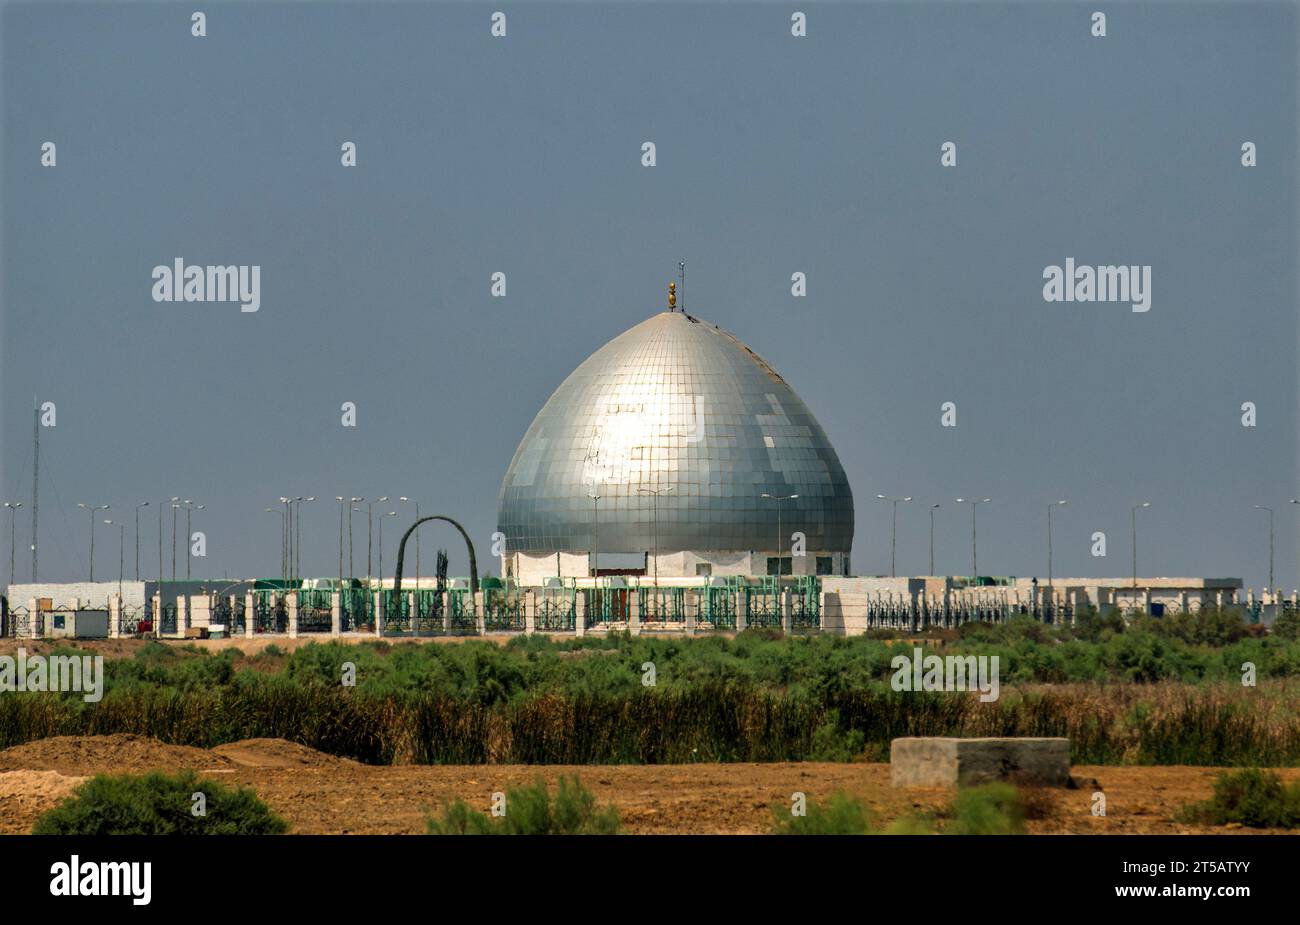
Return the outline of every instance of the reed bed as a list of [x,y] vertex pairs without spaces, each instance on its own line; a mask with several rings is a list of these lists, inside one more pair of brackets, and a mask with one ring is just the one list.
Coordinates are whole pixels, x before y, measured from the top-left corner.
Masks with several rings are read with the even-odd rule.
[[1075,764],[1300,766],[1300,683],[1287,680],[1246,688],[1229,683],[1089,684],[1043,685],[1004,689],[998,702],[982,703],[972,694],[894,692],[885,684],[817,693],[779,692],[746,683],[701,681],[687,685],[620,692],[545,692],[489,703],[433,692],[369,694],[338,686],[310,683],[245,683],[187,690],[142,686],[111,689],[97,705],[49,694],[11,693],[0,696],[0,749],[48,736],[132,733],[175,744],[208,747],[254,737],[284,738],[325,752],[373,764],[493,763],[564,764],[819,761],[825,741],[852,741],[856,760],[885,760],[891,738],[912,735],[987,736],[1067,736]]

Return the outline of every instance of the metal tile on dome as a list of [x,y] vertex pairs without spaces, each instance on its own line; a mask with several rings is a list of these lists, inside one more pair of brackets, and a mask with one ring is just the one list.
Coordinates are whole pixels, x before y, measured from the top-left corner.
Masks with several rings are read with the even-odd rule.
[[[817,420],[780,375],[734,336],[680,313],[657,314],[612,340],[582,363],[555,391],[529,427],[503,480],[497,521],[509,550],[538,553],[590,551],[593,540],[593,494],[598,495],[600,552],[643,552],[653,548],[654,494],[658,490],[659,550],[770,550],[778,528],[806,533],[809,552],[849,552],[853,533],[853,496],[840,462]],[[786,504],[778,522],[777,504],[760,495],[800,495]]]

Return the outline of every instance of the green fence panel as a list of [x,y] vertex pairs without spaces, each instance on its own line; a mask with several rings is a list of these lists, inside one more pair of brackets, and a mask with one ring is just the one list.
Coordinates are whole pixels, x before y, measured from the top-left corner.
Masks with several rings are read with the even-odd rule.
[[683,623],[685,619],[685,589],[680,587],[651,587],[642,586],[637,589],[638,612],[640,623],[653,625],[660,624]]
[[537,593],[535,600],[535,632],[557,632],[576,631],[577,589],[572,584],[557,588],[544,588]]
[[525,630],[525,604],[523,591],[517,587],[484,590],[484,627],[487,632],[521,632]]

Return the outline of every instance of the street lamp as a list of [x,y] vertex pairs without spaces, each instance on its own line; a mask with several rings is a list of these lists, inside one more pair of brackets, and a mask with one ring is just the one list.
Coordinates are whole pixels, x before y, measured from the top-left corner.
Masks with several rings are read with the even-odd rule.
[[939,503],[931,504],[930,511],[930,552],[929,575],[933,577],[935,575],[934,552],[934,511],[940,507]]
[[593,532],[592,555],[592,577],[599,577],[598,564],[598,530],[599,526],[598,513],[598,503],[601,497],[600,495],[588,492],[588,497],[593,500]]
[[282,550],[282,579],[287,587],[292,569],[292,504],[294,499],[281,495],[278,500],[283,505],[282,534],[281,540]]
[[[161,594],[161,585],[165,578],[163,548],[163,515],[164,509],[169,502],[163,500],[158,507],[158,544],[159,566],[158,575],[159,591]],[[170,503],[174,503],[180,501],[179,497],[174,497],[170,499]]]
[[373,509],[374,503],[388,502],[388,496],[382,496],[367,503],[368,529],[367,570],[368,577],[373,575],[371,566],[372,560],[371,555],[373,544]]
[[15,528],[15,518],[17,509],[23,506],[21,502],[4,502],[3,507],[7,509],[10,517],[11,533],[11,546],[10,555],[11,565],[10,586],[15,582],[15,547],[16,535]]
[[86,503],[78,503],[78,507],[84,509],[88,512],[90,519],[90,582],[94,583],[94,548],[95,516],[96,512],[109,509],[110,505],[94,506],[89,505]]
[[308,497],[299,497],[293,500],[298,504],[297,523],[294,542],[295,552],[294,568],[295,578],[302,579],[301,564],[301,527],[302,505],[305,503],[314,503],[317,499],[313,496]]
[[[785,540],[782,523],[783,501],[798,499],[799,495],[795,494],[780,496],[764,493],[760,497],[776,501],[778,509],[778,541],[776,546],[777,558],[775,575],[779,579],[782,573]],[[793,575],[793,561],[791,571]]]
[[205,509],[205,505],[195,505],[193,501],[188,499],[183,502],[187,512],[187,528],[186,533],[187,555],[187,582],[191,577],[192,541],[192,523],[191,516],[193,510],[201,510]]
[[1052,595],[1053,564],[1052,555],[1052,514],[1055,507],[1067,504],[1067,500],[1059,500],[1047,506],[1047,527],[1048,531],[1047,540],[1047,555],[1048,599],[1051,602],[1055,601]]
[[[347,515],[349,521],[352,517],[352,512],[363,513],[360,508],[347,508]],[[365,578],[369,583],[370,575],[370,567],[368,564],[365,568]],[[367,521],[369,521],[369,514],[367,514]],[[347,529],[351,531],[351,526]]]
[[1273,592],[1274,584],[1274,512],[1272,508],[1260,505],[1254,505],[1253,508],[1267,511],[1269,516],[1269,568],[1268,572],[1269,576],[1268,589],[1270,596]]
[[355,577],[353,561],[353,544],[352,521],[351,514],[358,509],[352,507],[352,505],[367,500],[362,497],[351,497],[348,509],[348,576],[350,580]]
[[[298,574],[297,566],[298,548],[297,532],[295,525],[300,514],[300,508],[304,497],[289,497],[286,502],[287,520],[287,553],[288,581],[292,582]],[[299,505],[298,515],[295,515],[294,504]]]
[[657,573],[658,559],[658,517],[657,512],[658,496],[662,493],[666,493],[673,490],[675,486],[669,486],[665,488],[659,489],[638,488],[638,493],[647,493],[653,495],[654,499],[654,555],[655,559],[654,568],[654,582],[656,590],[656,596],[658,591],[658,577]]
[[135,512],[135,565],[136,581],[140,581],[139,546],[139,508],[150,505],[147,500],[136,505]]
[[177,513],[182,504],[177,503],[178,499],[173,499],[171,506],[173,511],[172,538],[172,580],[176,581],[176,543],[177,521]]
[[289,509],[290,555],[289,559],[290,579],[291,583],[301,577],[299,568],[300,554],[300,525],[302,506],[305,497],[299,496],[290,499]]
[[891,551],[891,577],[895,577],[896,524],[897,510],[897,504],[901,502],[910,502],[913,498],[910,496],[897,498],[884,496],[883,494],[877,494],[877,499],[893,503],[892,504]]
[[379,519],[379,535],[378,562],[380,585],[382,588],[383,568],[382,564],[383,556],[383,516],[396,517],[396,511],[390,511],[385,514],[381,512]]
[[340,503],[339,514],[339,541],[338,564],[338,574],[340,586],[342,586],[343,572],[343,540],[344,504],[345,500],[344,496],[336,496],[336,500]]
[[1291,499],[1290,502],[1292,504],[1300,504],[1300,499]]
[[990,502],[991,498],[975,499],[970,499],[956,498],[957,503],[970,503],[972,512],[972,578],[978,578],[977,559],[976,511],[976,505]]
[[1139,509],[1150,507],[1150,502],[1144,502],[1133,506],[1131,510],[1132,526],[1132,562],[1133,588],[1135,592],[1138,586],[1137,579],[1137,559],[1136,546],[1137,542],[1136,519],[1136,514]]

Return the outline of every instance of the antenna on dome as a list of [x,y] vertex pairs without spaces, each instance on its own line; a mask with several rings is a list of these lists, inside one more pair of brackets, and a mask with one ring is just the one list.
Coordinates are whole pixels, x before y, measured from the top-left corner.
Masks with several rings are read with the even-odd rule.
[[679,262],[679,273],[681,281],[681,309],[684,314],[685,273],[686,265],[684,259]]

